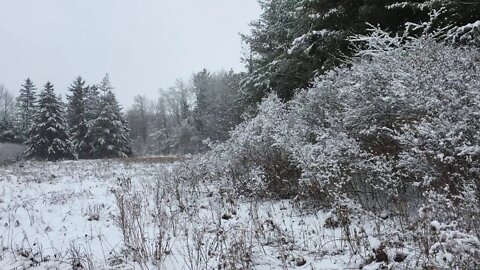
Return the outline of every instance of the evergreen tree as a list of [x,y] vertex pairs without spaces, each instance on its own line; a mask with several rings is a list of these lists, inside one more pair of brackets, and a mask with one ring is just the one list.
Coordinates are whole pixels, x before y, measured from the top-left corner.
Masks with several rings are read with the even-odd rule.
[[122,132],[121,136],[122,148],[122,152],[127,156],[132,156],[133,152],[131,144],[131,140],[129,135],[131,131],[129,125],[129,123],[125,116],[124,116],[122,112],[120,112],[120,117],[122,125]]
[[388,6],[389,9],[394,10],[402,10],[405,12],[412,12],[421,16],[425,17],[434,10],[438,11],[439,15],[435,22],[435,27],[463,26],[469,23],[474,23],[475,21],[480,20],[480,2],[477,0],[409,0],[405,1],[398,1]]
[[66,122],[64,116],[64,111],[61,100],[54,94],[54,86],[49,82],[47,82],[38,97],[38,110],[35,115],[33,123],[28,132],[26,156],[32,158],[53,161],[64,159],[74,159],[75,157],[74,150],[67,133]]
[[193,89],[195,93],[196,97],[196,105],[193,116],[194,116],[195,126],[196,130],[200,133],[201,137],[206,137],[205,132],[206,134],[204,119],[203,115],[206,111],[209,105],[208,93],[212,87],[211,82],[211,76],[209,72],[205,69],[193,75]]
[[88,133],[88,137],[93,139],[92,144],[92,148],[90,152],[93,158],[109,158],[126,157],[131,154],[129,131],[126,120],[124,118],[117,100],[113,92],[107,75],[98,88],[102,91],[99,102],[98,115],[92,124]]
[[348,39],[353,35],[365,34],[369,27],[367,23],[387,30],[395,34],[404,34],[404,24],[408,22],[418,23],[427,22],[431,11],[442,9],[442,15],[438,17],[433,26],[437,29],[448,25],[459,26],[474,22],[480,18],[480,2],[476,0],[417,0],[413,1],[385,0],[268,0],[260,2],[263,10],[260,19],[252,23],[251,35],[242,36],[250,51],[245,60],[249,71],[241,86],[244,98],[249,103],[257,103],[268,93],[274,91],[284,100],[288,100],[292,98],[297,89],[309,87],[315,77],[341,64],[346,57],[351,56],[354,51]]
[[196,106],[193,113],[195,128],[202,140],[209,138],[213,141],[225,141],[229,136],[229,131],[235,126],[241,122],[240,113],[241,115],[241,107],[238,101],[237,81],[238,83],[240,76],[232,71],[228,72],[222,71],[211,75],[206,69],[193,76],[193,89],[196,95]]
[[111,85],[110,79],[109,78],[109,74],[107,73],[102,80],[102,81],[98,86],[98,90],[104,95],[105,95],[109,92],[110,92],[114,89]]
[[95,120],[98,114],[100,103],[100,94],[97,85],[90,85],[85,88],[85,117],[88,123],[89,123],[94,120]]
[[87,133],[84,139],[84,143],[88,148],[88,158],[92,158],[92,146],[94,142],[93,134],[89,131],[92,129],[93,125],[99,114],[100,102],[100,97],[97,85],[92,85],[85,88],[85,119],[87,126]]
[[21,88],[20,93],[16,101],[16,112],[15,127],[18,139],[20,141],[24,143],[27,138],[27,133],[32,124],[33,120],[33,115],[35,114],[36,106],[36,87],[32,81],[28,78],[27,78]]
[[70,129],[71,140],[79,158],[83,159],[89,157],[90,147],[89,142],[86,140],[88,131],[88,125],[86,115],[86,92],[85,81],[79,76],[74,81],[69,89],[72,95],[67,97],[69,101],[68,108],[68,121]]

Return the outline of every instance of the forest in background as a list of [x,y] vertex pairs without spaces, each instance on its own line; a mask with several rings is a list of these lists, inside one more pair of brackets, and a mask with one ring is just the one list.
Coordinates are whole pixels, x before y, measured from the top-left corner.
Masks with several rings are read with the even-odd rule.
[[126,114],[131,126],[131,136],[134,151],[143,154],[179,154],[204,152],[210,143],[222,142],[229,138],[231,130],[244,120],[249,119],[256,115],[258,103],[271,93],[276,93],[282,101],[288,101],[303,89],[311,87],[317,77],[339,66],[349,65],[349,60],[363,44],[353,41],[352,36],[366,34],[372,25],[388,31],[391,36],[419,36],[425,31],[431,33],[440,28],[458,44],[478,43],[477,36],[479,25],[474,23],[478,20],[479,5],[474,1],[364,1],[261,1],[263,12],[259,19],[251,23],[251,33],[242,35],[245,49],[242,60],[246,68],[244,72],[223,71],[215,72],[204,70],[194,74],[188,81],[178,80],[173,87],[161,91],[158,97],[137,96],[133,107],[128,110]]

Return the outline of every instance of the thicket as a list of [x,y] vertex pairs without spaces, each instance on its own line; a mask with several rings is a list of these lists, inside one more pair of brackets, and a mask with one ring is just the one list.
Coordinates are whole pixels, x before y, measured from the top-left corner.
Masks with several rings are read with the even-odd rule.
[[[213,150],[194,162],[196,167],[189,177],[197,179],[220,181],[233,192],[248,196],[276,198],[299,198],[327,205],[347,213],[362,212],[381,218],[392,216],[411,227],[402,236],[427,247],[424,254],[430,264],[460,267],[478,267],[480,260],[479,246],[480,209],[480,54],[478,48],[471,46],[459,46],[451,41],[462,28],[456,28],[445,33],[425,33],[418,38],[393,36],[379,29],[373,29],[370,35],[352,38],[363,45],[356,55],[342,66],[316,78],[313,87],[298,92],[292,100],[284,104],[276,94],[271,94],[259,104],[257,116],[239,125],[231,134],[231,138],[224,143],[212,146]],[[426,228],[432,227],[434,234],[424,233]],[[447,37],[439,42],[438,36]]]

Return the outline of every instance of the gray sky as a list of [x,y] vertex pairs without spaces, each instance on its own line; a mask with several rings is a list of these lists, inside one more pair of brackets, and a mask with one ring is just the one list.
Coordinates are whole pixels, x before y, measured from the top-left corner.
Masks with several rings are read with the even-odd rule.
[[17,95],[20,86],[28,76],[32,79],[39,89],[49,80],[53,83],[57,92],[63,95],[76,76],[80,75],[89,83],[99,83],[107,71],[120,101],[124,106],[129,106],[136,94],[143,94],[152,99],[158,97],[158,89],[172,86],[177,78],[189,79],[191,75],[205,67],[213,71],[232,68],[237,71],[243,69],[240,59],[241,55],[241,43],[238,33],[249,33],[248,23],[259,16],[260,8],[256,0],[0,0],[0,81],[12,94]]

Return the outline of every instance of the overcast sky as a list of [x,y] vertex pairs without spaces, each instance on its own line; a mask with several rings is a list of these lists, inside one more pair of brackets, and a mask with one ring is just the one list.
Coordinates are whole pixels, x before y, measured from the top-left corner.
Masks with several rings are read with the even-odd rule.
[[26,77],[30,77],[40,89],[48,79],[54,84],[56,91],[64,96],[68,87],[77,75],[81,75],[89,83],[99,83],[107,71],[120,101],[125,107],[131,105],[135,94],[143,94],[154,100],[158,95],[158,89],[172,86],[177,78],[189,79],[192,74],[205,68],[213,71],[232,68],[237,71],[242,70],[244,65],[240,63],[241,51],[241,43],[238,33],[249,33],[248,23],[259,16],[260,8],[256,0],[0,0],[0,81],[15,96]]

